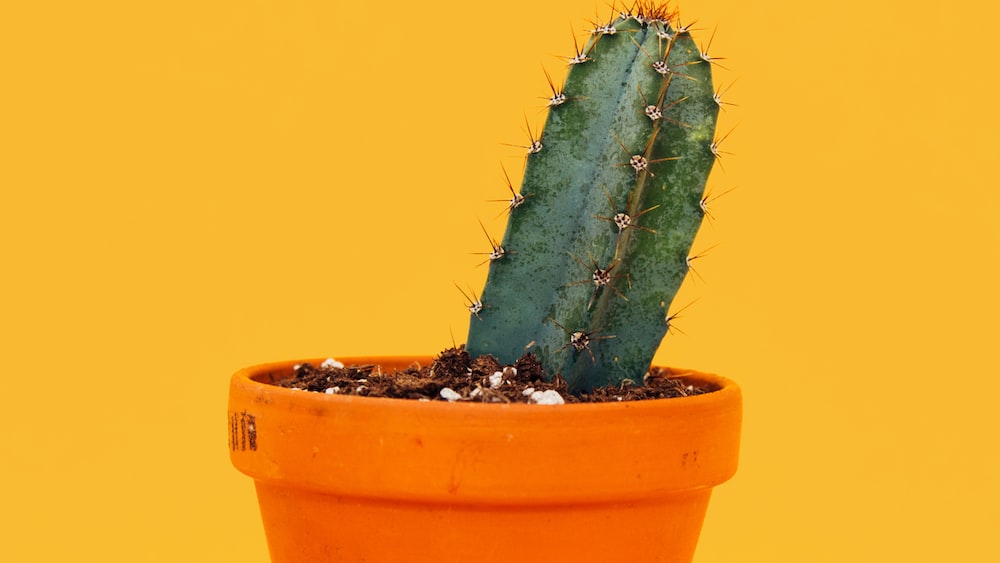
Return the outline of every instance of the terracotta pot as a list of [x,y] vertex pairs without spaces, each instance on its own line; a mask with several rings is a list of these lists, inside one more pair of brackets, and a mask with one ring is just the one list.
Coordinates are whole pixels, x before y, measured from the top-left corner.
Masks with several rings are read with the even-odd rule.
[[[296,361],[258,366],[239,371],[232,377],[229,403],[230,459],[239,470],[254,478],[272,562],[508,562],[516,561],[629,562],[690,562],[713,486],[728,480],[736,471],[741,419],[741,391],[734,383],[714,375],[692,374],[689,379],[717,384],[721,390],[700,396],[651,401],[557,406],[430,402],[325,395],[276,387],[268,384],[291,374]],[[429,362],[431,358],[339,358],[347,364],[380,364],[386,369]]]

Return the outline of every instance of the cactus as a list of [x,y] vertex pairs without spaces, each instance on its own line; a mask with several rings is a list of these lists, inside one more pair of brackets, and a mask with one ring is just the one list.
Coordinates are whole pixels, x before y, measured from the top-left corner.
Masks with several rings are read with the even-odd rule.
[[633,10],[591,30],[584,48],[577,50],[562,89],[552,84],[547,119],[540,137],[530,142],[521,188],[510,201],[507,227],[501,244],[493,243],[487,282],[471,319],[467,348],[471,355],[491,354],[507,364],[532,351],[550,374],[561,374],[574,391],[631,380],[640,383],[669,327],[669,305],[690,268],[690,249],[705,213],[704,188],[718,152],[714,136],[720,100],[713,89],[711,58],[697,47],[689,32],[665,4],[641,1]]

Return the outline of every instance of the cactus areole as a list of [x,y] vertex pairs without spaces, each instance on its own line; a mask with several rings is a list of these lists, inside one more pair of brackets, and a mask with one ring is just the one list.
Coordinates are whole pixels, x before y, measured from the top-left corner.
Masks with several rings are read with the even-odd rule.
[[587,42],[569,62],[570,69],[562,89],[553,85],[544,131],[529,149],[520,194],[515,194],[502,244],[504,255],[490,262],[489,276],[471,320],[467,348],[473,356],[489,354],[509,364],[528,351],[536,355],[550,374],[561,374],[576,391],[628,381],[641,382],[668,327],[669,306],[690,268],[690,250],[705,213],[702,203],[705,185],[717,155],[715,132],[719,101],[713,90],[711,62],[666,4],[642,3],[610,23],[595,25]]

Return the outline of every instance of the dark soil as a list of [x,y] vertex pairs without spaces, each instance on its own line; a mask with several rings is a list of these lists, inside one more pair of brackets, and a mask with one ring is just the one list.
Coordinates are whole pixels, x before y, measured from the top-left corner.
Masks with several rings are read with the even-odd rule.
[[484,356],[473,359],[461,347],[444,350],[429,366],[414,365],[404,370],[384,372],[376,365],[342,367],[305,364],[299,366],[293,377],[276,382],[279,386],[321,393],[438,401],[449,400],[466,402],[527,403],[539,402],[539,392],[556,391],[566,403],[629,401],[689,396],[710,392],[715,388],[695,385],[660,368],[653,368],[640,385],[628,381],[618,386],[597,388],[584,393],[572,394],[561,375],[547,381],[541,365],[532,354],[526,354],[512,366],[501,366],[493,356]]

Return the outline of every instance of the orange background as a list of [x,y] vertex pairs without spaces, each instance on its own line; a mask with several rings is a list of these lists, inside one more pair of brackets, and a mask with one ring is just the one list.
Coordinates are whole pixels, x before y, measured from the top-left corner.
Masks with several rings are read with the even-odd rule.
[[[478,288],[486,274],[476,253],[489,249],[476,218],[499,235],[504,187],[499,162],[517,170],[524,140],[523,116],[540,126],[545,67],[558,76],[572,47],[570,25],[581,31],[594,16],[595,2],[511,0],[489,10],[458,2],[358,2],[6,2],[0,9],[0,243],[2,250],[0,338],[5,366],[0,403],[0,559],[8,561],[267,561],[252,485],[228,463],[224,425],[227,379],[236,368],[264,361],[327,355],[433,353],[463,338],[468,319],[453,282]],[[721,373],[743,384],[746,410],[741,470],[713,498],[696,561],[841,562],[1000,561],[997,340],[1000,237],[996,168],[997,134],[995,8],[983,2],[845,1],[831,4],[685,0],[681,7],[704,43],[718,25],[710,54],[725,57],[716,84],[733,84],[720,132],[736,128],[721,148],[728,152],[710,184],[720,197],[694,249],[720,245],[695,265],[704,280],[687,284],[677,303],[694,301],[658,355],[659,362]]]

